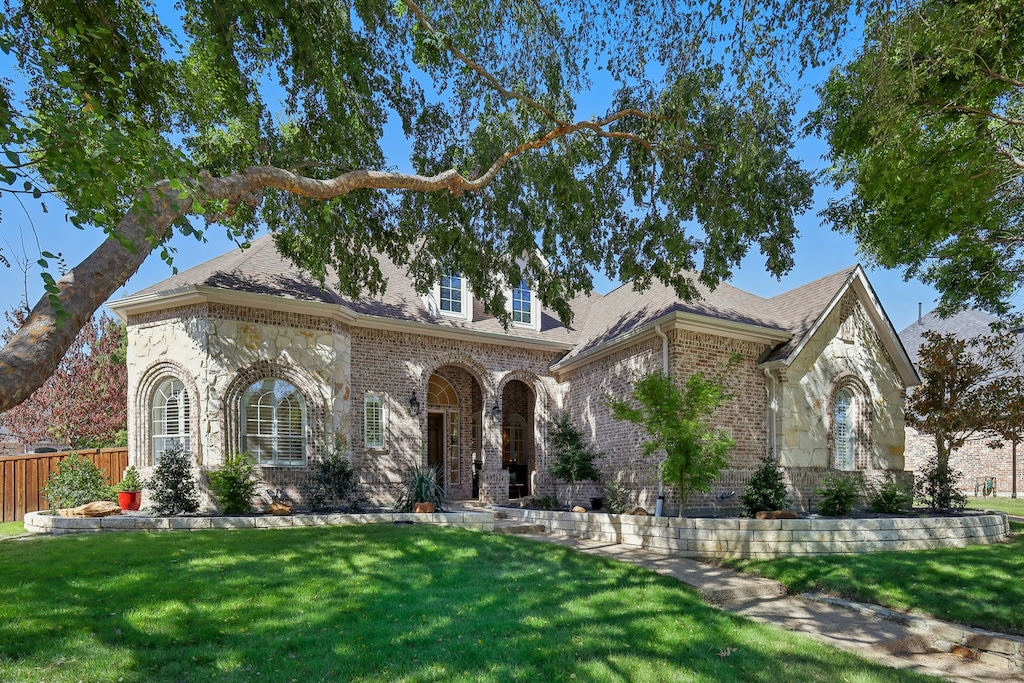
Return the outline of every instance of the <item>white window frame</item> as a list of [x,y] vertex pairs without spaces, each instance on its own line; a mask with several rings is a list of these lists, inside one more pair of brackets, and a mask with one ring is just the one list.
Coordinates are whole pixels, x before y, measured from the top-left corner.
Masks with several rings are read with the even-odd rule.
[[[472,314],[473,302],[469,291],[466,278],[459,271],[453,271],[441,277],[443,278],[433,286],[433,297],[436,304],[438,313],[445,317],[467,320],[472,320]],[[458,291],[461,303],[460,307],[461,311],[444,310],[442,296],[442,285],[445,279],[450,279],[453,278],[459,278],[459,287],[454,291]],[[453,289],[455,288],[447,287],[443,289]]]
[[[528,286],[526,280],[522,280],[519,285],[515,287],[510,291],[509,300],[509,309],[513,325],[517,327],[539,330],[540,315],[538,309],[536,292]],[[521,311],[517,311],[517,293],[524,291],[528,301],[528,307]],[[516,319],[517,313],[525,313],[525,318]]]
[[[857,403],[855,394],[850,389],[843,387],[836,392],[832,408],[833,463],[835,468],[842,471],[852,471],[856,469],[856,453],[857,449],[856,418]],[[845,409],[840,415],[840,410],[845,404]]]
[[[293,383],[275,377],[266,377],[255,382],[243,393],[240,404],[240,428],[241,448],[252,456],[261,467],[304,467],[307,463],[307,412],[305,399]],[[256,433],[249,434],[250,408],[256,409],[255,423],[269,429],[258,429]],[[298,435],[288,426],[294,420],[289,420],[290,411],[299,410]],[[299,458],[291,457],[282,452],[282,445],[287,445],[292,453],[298,445]],[[279,392],[277,382],[291,389]]]
[[[181,444],[185,452],[189,452],[190,418],[191,414],[190,397],[182,381],[176,377],[167,377],[158,384],[153,393],[150,403],[151,450],[150,462],[155,465],[159,460],[160,455],[171,445],[176,442]],[[175,413],[171,420],[168,419],[168,403],[173,401],[176,405]]]
[[380,450],[386,447],[386,403],[384,394],[376,392],[369,392],[364,396],[363,409],[363,421],[364,447],[369,450]]

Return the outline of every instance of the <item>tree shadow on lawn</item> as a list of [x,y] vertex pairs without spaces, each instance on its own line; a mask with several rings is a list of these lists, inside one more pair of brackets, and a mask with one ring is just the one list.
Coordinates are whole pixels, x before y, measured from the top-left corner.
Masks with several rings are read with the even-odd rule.
[[903,610],[917,610],[939,618],[1004,633],[1024,635],[1024,615],[1019,608],[1024,602],[1024,583],[1019,578],[1024,575],[1024,535],[1018,534],[1005,543],[930,550],[870,553],[767,560],[738,560],[725,563],[781,581],[791,593],[809,592],[824,593]]
[[834,681],[855,674],[863,681],[927,680],[917,676],[868,663],[798,636],[752,623],[705,605],[692,589],[643,569],[588,556],[562,547],[460,530],[418,527],[356,526],[268,531],[193,532],[111,534],[33,541],[0,549],[0,679],[148,681],[156,680],[537,681],[579,680],[596,681],[770,680]]

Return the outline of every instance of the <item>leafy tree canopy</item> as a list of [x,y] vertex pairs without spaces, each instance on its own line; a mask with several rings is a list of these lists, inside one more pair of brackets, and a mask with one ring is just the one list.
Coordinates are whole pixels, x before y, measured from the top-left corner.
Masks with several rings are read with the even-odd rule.
[[909,425],[934,438],[935,458],[928,475],[933,490],[928,496],[934,507],[947,508],[955,497],[956,482],[949,464],[950,455],[973,438],[989,437],[997,447],[1002,440],[1020,441],[1024,435],[1024,370],[1017,334],[999,334],[965,339],[928,330],[924,335],[925,342],[919,349],[918,369],[923,382],[908,395],[907,416]]
[[[770,0],[756,5],[698,0],[531,2],[312,0],[298,4],[267,0],[184,0],[174,6],[142,0],[4,0],[0,45],[14,66],[16,79],[0,82],[0,191],[51,203],[49,214],[78,228],[103,230],[110,238],[59,281],[46,272],[47,293],[0,355],[0,411],[20,402],[50,373],[77,330],[154,249],[170,260],[166,241],[175,229],[203,240],[215,223],[243,247],[260,225],[270,228],[281,251],[321,280],[329,278],[350,295],[385,287],[376,253],[406,266],[424,291],[445,271],[458,270],[493,311],[504,319],[503,283],[530,280],[542,301],[569,321],[569,299],[592,286],[591,270],[644,285],[657,277],[685,296],[693,293],[691,268],[710,286],[727,276],[753,245],[765,255],[767,270],[778,275],[791,268],[795,214],[809,207],[812,180],[791,155],[793,99],[785,84],[788,64],[813,65],[842,32],[851,3]],[[585,119],[576,109],[596,70],[613,80],[604,114]],[[396,117],[412,146],[409,173],[381,150],[388,117]]]
[[1010,298],[1024,283],[1024,191],[1024,4],[1013,0],[981,0],[969,2],[925,0],[877,12],[869,18],[862,54],[848,66],[835,70],[820,92],[823,104],[811,120],[830,142],[836,186],[850,184],[851,194],[830,204],[825,214],[838,228],[853,235],[864,253],[883,267],[904,268],[907,277],[919,277],[942,292],[941,308],[947,311],[974,305],[1000,315],[1010,311]]

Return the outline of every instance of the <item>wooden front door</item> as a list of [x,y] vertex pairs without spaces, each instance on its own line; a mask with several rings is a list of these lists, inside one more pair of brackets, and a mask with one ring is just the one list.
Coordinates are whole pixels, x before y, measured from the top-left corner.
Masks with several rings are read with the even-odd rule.
[[440,481],[444,482],[445,464],[444,413],[430,413],[428,417],[427,462],[428,466],[435,469],[439,474]]

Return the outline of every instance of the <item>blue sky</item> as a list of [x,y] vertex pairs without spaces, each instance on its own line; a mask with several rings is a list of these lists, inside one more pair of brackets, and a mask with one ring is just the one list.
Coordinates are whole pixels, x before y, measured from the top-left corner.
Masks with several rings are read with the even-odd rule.
[[[103,234],[97,230],[79,231],[64,220],[64,212],[50,200],[50,213],[43,214],[31,199],[23,207],[9,201],[1,201],[0,246],[9,260],[32,263],[26,278],[17,262],[10,268],[0,267],[0,305],[5,309],[16,307],[27,293],[32,305],[43,292],[40,270],[35,264],[40,249],[62,254],[68,265],[75,264],[100,243]],[[800,236],[796,242],[795,267],[781,282],[764,271],[764,257],[755,251],[749,255],[731,281],[734,286],[768,297],[837,271],[861,260],[852,238],[837,233],[822,223],[817,213],[835,192],[830,186],[821,185],[815,190],[815,208],[797,219]],[[904,282],[901,272],[867,268],[868,276],[897,331],[916,321],[919,301],[926,313],[934,307],[937,296],[935,290],[917,281]],[[181,271],[234,248],[215,225],[207,231],[209,243],[199,243],[192,237],[175,236],[170,243],[176,248],[175,265]],[[112,297],[119,298],[169,277],[172,270],[154,253],[131,280]],[[401,170],[408,170],[408,146],[397,125],[392,125],[384,145],[390,163]],[[819,140],[807,139],[798,142],[797,152],[807,168],[823,168],[827,146]],[[604,111],[612,91],[597,81],[595,89],[580,99],[581,117]],[[809,85],[804,85],[801,106],[802,111],[814,106],[816,99]],[[597,283],[597,290],[603,294],[619,284],[602,278]],[[803,79],[809,84],[822,75],[820,71]],[[858,36],[846,39],[855,44]]]

